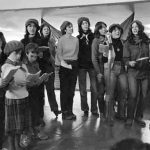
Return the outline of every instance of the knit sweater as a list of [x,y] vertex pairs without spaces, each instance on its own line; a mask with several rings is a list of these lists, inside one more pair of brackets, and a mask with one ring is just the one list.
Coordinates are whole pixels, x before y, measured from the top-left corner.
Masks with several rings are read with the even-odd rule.
[[72,36],[68,37],[65,35],[64,35],[59,39],[58,44],[58,45],[56,53],[55,61],[55,65],[60,66],[62,60],[76,60],[78,59],[79,43],[78,39],[77,38]]
[[[20,83],[25,82],[26,78],[26,72],[24,68],[20,67],[13,76],[13,80],[9,84],[7,88],[5,96],[7,97],[5,98],[14,99],[20,99],[24,98],[28,96],[28,93],[25,85],[23,86],[24,85],[20,85]],[[3,79],[6,75],[7,77],[8,71],[9,70],[14,69],[17,67],[10,63],[5,63],[2,67],[2,77]]]

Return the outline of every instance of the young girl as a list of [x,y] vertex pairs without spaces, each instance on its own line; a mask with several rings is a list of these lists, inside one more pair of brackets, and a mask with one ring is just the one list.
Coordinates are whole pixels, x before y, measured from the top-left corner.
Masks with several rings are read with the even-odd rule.
[[[30,113],[28,96],[28,92],[26,88],[26,72],[21,63],[20,62],[21,52],[23,51],[24,47],[22,43],[18,41],[11,41],[6,44],[4,51],[4,53],[8,55],[8,57],[5,63],[2,67],[2,79],[6,80],[4,79],[9,75],[9,79],[5,82],[5,87],[7,84],[7,88],[5,96],[5,132],[8,136],[9,149],[14,150],[21,148],[19,144],[20,140],[20,135],[21,135],[23,131],[28,130],[31,125],[30,117]],[[10,75],[9,74],[11,70],[15,70],[15,72],[13,72],[12,76]]]
[[50,38],[51,34],[51,30],[48,24],[47,23],[43,23],[41,26],[40,30],[41,36],[41,46],[47,46],[47,47],[43,52],[43,57],[41,58],[39,58],[39,66],[43,73],[50,73],[54,72],[53,73],[48,79],[46,83],[45,81],[46,90],[47,90],[48,99],[51,109],[51,111],[53,111],[57,118],[57,116],[62,112],[58,110],[58,105],[56,99],[54,88],[55,74],[54,66],[55,64],[55,60],[52,54],[53,53],[55,53],[55,46],[53,42]]

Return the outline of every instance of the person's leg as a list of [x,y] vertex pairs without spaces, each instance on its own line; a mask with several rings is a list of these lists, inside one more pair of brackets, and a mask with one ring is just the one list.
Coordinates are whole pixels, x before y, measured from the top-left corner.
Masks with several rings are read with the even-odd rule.
[[73,100],[75,92],[76,85],[77,77],[78,72],[77,67],[73,67],[72,70],[69,71],[69,75],[68,78],[69,82],[68,95],[68,99],[67,104],[68,108],[67,108],[72,116],[72,119],[76,119],[76,117],[73,113]]
[[91,111],[94,116],[98,117],[99,116],[97,106],[97,100],[98,102],[97,97],[97,88],[96,77],[96,73],[94,69],[89,69],[88,71],[90,80],[90,84],[91,94]]
[[57,118],[58,114],[62,113],[58,110],[58,105],[56,99],[55,93],[54,89],[55,91],[54,86],[54,82],[55,76],[53,73],[49,78],[47,82],[45,84],[47,93],[48,99],[50,105],[51,111],[53,111]]
[[140,92],[138,95],[139,96],[138,99],[139,101],[137,105],[137,109],[136,113],[135,120],[137,123],[141,124],[141,126],[145,126],[145,122],[143,120],[142,122],[144,107],[145,109],[145,100],[147,95],[148,87],[148,79],[143,79],[145,80],[139,80]]
[[105,103],[104,99],[105,89],[105,82],[103,77],[101,81],[102,82],[98,82],[97,80],[97,96],[99,109],[100,115],[102,118],[105,118]]
[[127,120],[126,124],[127,126],[131,126],[132,124],[132,122],[134,118],[134,114],[136,107],[135,109],[136,105],[137,96],[136,98],[137,95],[138,87],[137,81],[135,77],[134,73],[129,72],[128,75],[129,92],[129,96],[127,106]]
[[71,119],[71,118],[68,114],[68,99],[69,95],[68,97],[70,87],[69,86],[69,82],[68,77],[70,76],[69,72],[70,70],[63,67],[60,67],[59,73],[60,83],[60,101],[61,105],[62,117],[64,119]]
[[110,125],[113,125],[114,115],[114,98],[115,88],[116,90],[117,77],[118,77],[115,71],[111,71],[110,78],[110,83],[109,87],[110,85],[109,89],[110,93],[110,98],[108,104],[108,120],[110,123]]
[[85,116],[89,110],[89,107],[87,101],[87,91],[86,86],[87,86],[86,82],[87,70],[85,69],[79,69],[78,80],[79,78],[79,87],[81,99],[81,110],[85,112]]
[[15,147],[15,134],[13,133],[9,133],[8,136],[8,150],[17,150]]
[[119,88],[118,91],[118,118],[121,120],[125,120],[126,106],[127,96],[128,92],[127,94],[128,90],[128,85],[127,76],[124,72],[122,75],[121,73],[118,79]]

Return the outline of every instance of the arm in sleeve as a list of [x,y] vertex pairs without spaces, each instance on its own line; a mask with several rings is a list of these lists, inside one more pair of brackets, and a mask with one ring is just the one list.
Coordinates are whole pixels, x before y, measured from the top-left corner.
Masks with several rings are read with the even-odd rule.
[[95,71],[96,69],[97,74],[101,73],[100,70],[99,65],[99,61],[98,54],[99,56],[98,52],[99,46],[97,42],[97,39],[94,39],[92,43],[92,61]]
[[56,66],[60,66],[62,59],[63,61],[62,52],[63,52],[62,43],[61,39],[59,39],[56,52],[55,59],[55,64]]
[[126,66],[127,65],[128,66],[129,65],[130,57],[130,51],[128,46],[128,42],[126,42],[124,43],[123,52],[123,60]]

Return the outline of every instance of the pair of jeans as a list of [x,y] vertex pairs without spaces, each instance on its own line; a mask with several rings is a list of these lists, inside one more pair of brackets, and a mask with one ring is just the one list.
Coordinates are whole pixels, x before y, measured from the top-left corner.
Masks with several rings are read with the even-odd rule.
[[147,78],[139,79],[136,78],[136,71],[129,71],[128,74],[129,91],[129,96],[127,110],[127,118],[132,119],[138,119],[142,117],[143,115],[144,107],[145,103],[145,99],[147,95],[148,87],[148,80]]
[[81,110],[84,111],[89,111],[89,107],[87,101],[87,72],[89,75],[90,82],[91,98],[91,112],[96,113],[98,111],[97,108],[97,90],[96,77],[96,73],[94,69],[92,68],[90,69],[79,69],[79,75],[78,73],[79,81],[79,87],[81,99]]
[[4,135],[4,128],[5,130],[4,126],[5,114],[5,101],[4,103],[5,99],[5,94],[4,94],[0,96],[0,137],[1,135],[0,140],[0,150],[2,147]]
[[73,101],[74,95],[76,84],[77,78],[78,68],[76,67],[72,67],[72,69],[70,69],[60,66],[59,74],[60,82],[60,97],[61,109],[62,113],[68,112],[71,111],[72,113],[73,107]]
[[49,78],[47,82],[45,82],[46,91],[47,91],[48,100],[50,105],[51,111],[58,111],[58,105],[56,99],[55,91],[53,90],[55,90],[54,86],[55,74],[53,73]]
[[[110,105],[109,112],[110,112],[109,117],[112,118],[114,117],[114,103],[116,94],[117,94],[118,99],[118,103],[119,105],[118,110],[119,114],[118,115],[122,117],[125,117],[125,107],[127,96],[128,84],[127,80],[127,76],[125,72],[121,70],[123,66],[120,64],[116,64],[115,62],[111,70],[110,75],[110,84],[107,86],[109,86],[110,96],[110,103],[109,101]],[[119,89],[118,87],[119,85]],[[115,93],[116,91],[117,93]]]

